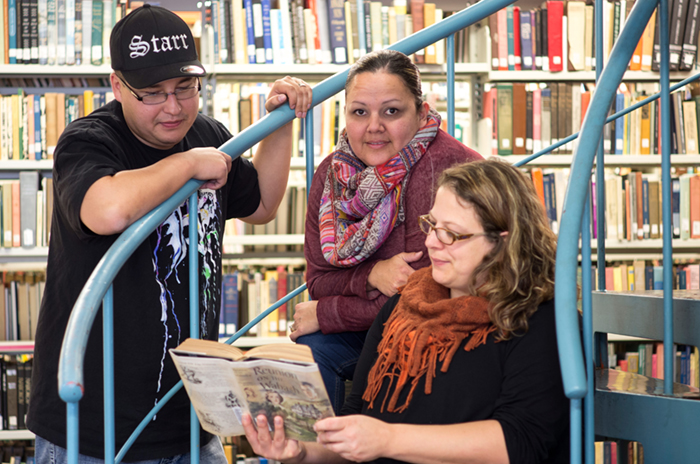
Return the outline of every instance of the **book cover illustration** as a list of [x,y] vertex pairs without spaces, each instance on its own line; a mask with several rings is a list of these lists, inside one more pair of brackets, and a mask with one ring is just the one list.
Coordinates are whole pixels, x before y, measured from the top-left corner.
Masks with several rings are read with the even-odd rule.
[[301,345],[271,345],[259,347],[245,353],[232,346],[212,341],[188,339],[177,348],[169,350],[202,426],[207,431],[218,436],[235,436],[244,434],[241,419],[243,413],[249,413],[254,417],[264,414],[272,425],[274,416],[278,415],[284,418],[286,437],[303,441],[315,441],[316,435],[312,426],[317,420],[334,415],[320,374],[308,347]]

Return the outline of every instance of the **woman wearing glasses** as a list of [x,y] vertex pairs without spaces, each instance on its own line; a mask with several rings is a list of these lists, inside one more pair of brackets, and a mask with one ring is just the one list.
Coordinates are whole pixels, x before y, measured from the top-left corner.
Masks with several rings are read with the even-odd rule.
[[317,421],[318,442],[302,443],[285,439],[282,418],[276,416],[272,435],[263,416],[257,416],[257,432],[249,415],[244,418],[247,436],[257,453],[292,464],[345,462],[410,463],[568,463],[568,402],[563,392],[557,352],[553,299],[556,241],[532,184],[519,170],[501,161],[489,160],[464,164],[445,171],[439,181],[434,206],[420,220],[432,266],[413,272],[405,286],[385,304],[369,332],[354,378],[353,389],[339,417]]
[[416,217],[428,212],[437,179],[445,168],[482,157],[439,129],[441,117],[423,101],[419,70],[409,58],[397,51],[385,50],[365,55],[351,69],[346,82],[346,126],[333,153],[322,161],[314,176],[309,196],[305,230],[306,279],[312,301],[296,305],[291,340],[311,346],[336,413],[342,406],[345,394],[344,380],[351,379],[368,329],[382,306],[414,271],[430,264]]

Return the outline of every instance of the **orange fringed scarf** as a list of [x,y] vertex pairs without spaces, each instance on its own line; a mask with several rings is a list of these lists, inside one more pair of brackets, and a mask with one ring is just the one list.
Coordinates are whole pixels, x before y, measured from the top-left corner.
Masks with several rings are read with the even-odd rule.
[[[487,336],[496,329],[488,315],[489,302],[482,297],[466,296],[451,299],[449,289],[435,282],[432,277],[432,266],[414,272],[404,287],[400,290],[401,296],[397,305],[384,327],[382,339],[378,347],[378,359],[370,371],[363,399],[372,407],[386,376],[391,380],[380,410],[384,411],[388,399],[387,411],[401,413],[407,408],[420,378],[426,376],[425,393],[430,395],[438,361],[442,363],[441,372],[446,372],[455,353],[463,340],[472,335],[464,349],[470,351],[486,342]],[[404,405],[396,406],[400,393],[410,379],[411,386]]]

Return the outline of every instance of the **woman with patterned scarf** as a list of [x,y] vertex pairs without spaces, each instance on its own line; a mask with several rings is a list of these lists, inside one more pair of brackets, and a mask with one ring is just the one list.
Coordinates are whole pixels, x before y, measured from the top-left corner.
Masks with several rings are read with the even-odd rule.
[[283,418],[278,416],[269,425],[264,416],[256,416],[257,432],[250,414],[243,417],[246,434],[256,453],[291,464],[359,462],[386,463],[569,463],[568,401],[563,392],[557,349],[553,301],[556,240],[531,181],[516,168],[497,159],[463,164],[443,172],[432,208],[420,220],[432,266],[414,272],[398,293],[386,303],[369,331],[354,378],[352,391],[340,416],[321,420],[314,425],[319,437],[316,442],[299,442],[285,438]]
[[310,346],[337,414],[343,405],[345,393],[344,381],[351,379],[368,329],[382,306],[415,270],[430,265],[417,217],[428,212],[438,176],[449,166],[482,158],[440,129],[441,117],[423,101],[419,71],[409,58],[397,51],[384,50],[366,55],[351,67],[345,86],[346,106],[346,128],[340,136],[335,151],[322,161],[314,176],[309,196],[305,229],[306,278],[312,301],[295,306],[294,323],[290,326],[292,340]]

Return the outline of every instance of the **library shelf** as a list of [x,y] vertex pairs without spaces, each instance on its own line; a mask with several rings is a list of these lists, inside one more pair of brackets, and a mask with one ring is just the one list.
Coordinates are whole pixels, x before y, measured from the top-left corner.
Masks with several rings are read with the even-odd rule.
[[[286,76],[301,76],[307,79],[324,79],[337,73],[349,69],[350,65],[320,64],[296,64],[280,66],[260,64],[213,64],[207,66],[211,74],[220,79],[234,77],[239,81],[268,81]],[[428,81],[436,79],[444,79],[448,67],[444,64],[420,64],[419,68],[422,80]],[[487,74],[490,68],[488,63],[455,63],[455,74],[460,77],[476,74]]]
[[[549,82],[558,81],[581,82],[595,82],[596,78],[596,71],[565,71],[559,72],[537,71],[492,71],[488,72],[488,80],[492,82]],[[659,72],[637,71],[629,71],[624,74],[623,81],[630,82],[659,81],[660,77]],[[696,74],[692,71],[685,72],[671,72],[668,78],[672,81],[681,81]]]
[[224,246],[239,245],[302,245],[304,242],[304,234],[277,235],[273,234],[267,234],[265,235],[249,235],[227,236],[224,237]]
[[112,70],[111,65],[103,65],[97,66],[91,65],[69,66],[44,65],[32,64],[18,64],[12,65],[8,64],[0,65],[0,74],[4,77],[59,77],[63,76],[84,77],[106,77],[110,75]]
[[5,354],[29,354],[33,353],[34,349],[34,341],[20,340],[22,341],[0,341],[0,353]]
[[51,171],[53,166],[53,160],[47,159],[43,159],[39,160],[6,160],[0,161],[0,171]]
[[[606,168],[611,167],[661,167],[661,155],[605,155],[604,160]],[[573,155],[551,155],[545,154],[523,166],[525,168],[529,166],[546,167],[570,167],[573,159]],[[672,166],[696,166],[700,164],[700,155],[672,154],[671,159]],[[521,161],[532,155],[507,155],[499,157],[511,163],[515,163]]]
[[238,254],[231,254],[231,256],[242,256],[240,257],[226,258],[230,255],[225,252],[225,256],[223,259],[223,265],[242,267],[275,267],[280,265],[298,267],[306,266],[306,259],[300,256],[284,257],[280,257],[276,255],[273,257],[269,257],[247,258],[250,253]]
[[290,338],[286,336],[272,337],[261,337],[247,336],[241,337],[234,342],[233,345],[240,348],[251,348],[264,345],[277,344],[291,344],[292,342]]
[[0,433],[0,441],[17,440],[35,440],[35,435],[31,431],[27,430],[2,430]]

